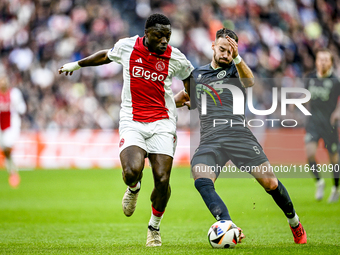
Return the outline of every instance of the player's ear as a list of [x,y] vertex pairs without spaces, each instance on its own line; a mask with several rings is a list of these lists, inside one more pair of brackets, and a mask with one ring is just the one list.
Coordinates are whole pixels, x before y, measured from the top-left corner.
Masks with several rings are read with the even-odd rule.
[[212,44],[211,48],[212,48],[213,51],[215,46],[215,41],[213,41]]
[[152,27],[148,27],[150,28],[146,28],[144,32],[145,32],[145,36],[149,37],[151,32],[152,32]]

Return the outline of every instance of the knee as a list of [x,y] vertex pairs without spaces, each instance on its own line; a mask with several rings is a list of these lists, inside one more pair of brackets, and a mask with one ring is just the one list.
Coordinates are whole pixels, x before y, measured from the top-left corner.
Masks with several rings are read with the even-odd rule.
[[262,185],[264,189],[268,192],[272,191],[276,189],[277,189],[278,185],[278,180],[273,178],[267,178],[269,179],[264,179],[263,183]]
[[123,168],[123,173],[122,171],[123,178],[125,183],[130,186],[136,184],[136,181],[137,183],[139,177],[142,170],[140,167],[134,166],[127,166]]
[[306,152],[307,158],[309,162],[315,162],[316,149],[312,148],[311,148],[307,146],[306,148]]
[[158,191],[163,193],[168,192],[169,188],[169,182],[170,176],[168,174],[164,173],[165,174],[160,175],[155,178],[155,187]]
[[307,155],[307,158],[309,162],[315,162],[316,158],[315,160],[315,155],[313,154],[311,155]]
[[3,151],[5,157],[8,158],[10,157],[11,153],[11,148],[5,148]]

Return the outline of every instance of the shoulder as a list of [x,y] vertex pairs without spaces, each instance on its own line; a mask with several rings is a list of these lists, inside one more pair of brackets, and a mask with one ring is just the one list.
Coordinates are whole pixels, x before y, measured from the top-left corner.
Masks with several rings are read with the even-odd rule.
[[195,68],[194,71],[194,72],[198,73],[204,71],[209,71],[210,69],[210,62],[209,64]]
[[174,47],[170,46],[171,48],[171,58],[175,60],[179,60],[179,61],[184,59],[187,60],[186,56],[178,49]]
[[137,38],[138,40],[138,35],[137,35],[133,37],[123,38],[117,41],[114,46],[111,50],[113,50],[115,48],[126,48],[133,47],[135,45]]
[[124,52],[128,52],[133,50],[134,45],[136,44],[136,40],[138,40],[138,35],[135,35],[137,36],[126,38],[125,38],[118,40],[112,48],[108,50],[107,54],[108,58],[112,61],[116,61],[116,62],[120,63],[121,59],[122,56]]
[[183,80],[187,78],[193,70],[194,68],[192,64],[180,50],[174,47],[170,46],[167,47],[171,47],[171,54],[170,61],[176,68],[177,77],[179,77]]
[[209,64],[195,68],[192,73],[194,79],[198,82],[200,79],[201,81],[202,76],[207,75],[205,74],[212,72],[210,71],[215,71],[211,69],[210,64],[209,62]]
[[330,76],[331,79],[334,79],[339,80],[339,76],[337,76],[334,72],[334,70]]
[[336,86],[334,86],[338,91],[340,88],[340,80],[339,76],[337,76],[334,72],[334,70],[332,74],[331,74],[330,78],[332,81]]

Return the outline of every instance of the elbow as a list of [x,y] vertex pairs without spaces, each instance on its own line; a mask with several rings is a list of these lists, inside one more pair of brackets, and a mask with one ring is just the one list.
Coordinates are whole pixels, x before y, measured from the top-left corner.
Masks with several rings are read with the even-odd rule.
[[244,87],[248,88],[249,87],[253,87],[255,83],[255,79],[253,78],[245,78],[241,80],[242,83]]
[[255,84],[255,82],[253,78],[252,81],[249,82],[248,87],[253,87]]

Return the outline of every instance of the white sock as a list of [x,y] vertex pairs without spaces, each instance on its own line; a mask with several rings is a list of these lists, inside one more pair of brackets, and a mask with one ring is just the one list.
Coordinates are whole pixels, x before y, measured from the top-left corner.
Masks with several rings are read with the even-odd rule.
[[159,229],[160,224],[161,220],[163,217],[163,215],[160,217],[155,216],[152,212],[151,217],[149,223],[149,225],[153,227],[155,229]]
[[298,226],[299,224],[299,218],[297,214],[295,212],[295,216],[292,218],[287,218],[289,225],[293,228]]
[[133,187],[129,186],[129,188],[131,191],[135,191],[139,190],[141,186],[140,181]]
[[6,157],[5,162],[5,164],[8,174],[13,174],[17,172],[16,166],[15,165],[11,157],[8,160]]

